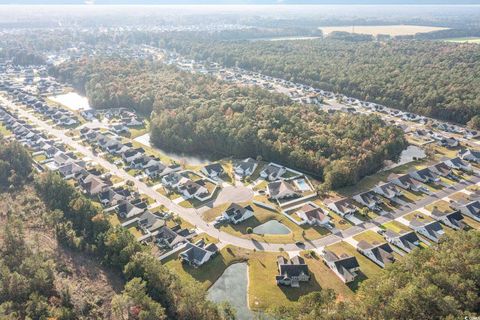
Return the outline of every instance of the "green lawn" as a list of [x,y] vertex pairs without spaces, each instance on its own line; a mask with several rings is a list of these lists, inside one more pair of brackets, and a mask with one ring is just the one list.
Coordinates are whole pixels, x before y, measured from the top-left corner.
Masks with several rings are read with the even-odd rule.
[[366,231],[361,233],[353,237],[356,241],[361,241],[363,240],[371,244],[372,244],[375,242],[381,243],[385,242],[384,238],[376,232],[369,230]]
[[0,124],[0,136],[5,136],[3,137],[11,135],[11,132],[2,124]]
[[426,206],[425,205],[425,209],[431,212],[432,212],[435,207],[439,210],[444,213],[449,212],[453,212],[453,210],[454,209],[450,208],[450,204],[446,201],[442,200],[440,200]]
[[411,231],[410,228],[409,228],[403,224],[397,221],[394,220],[381,225],[385,228],[395,232],[398,233],[408,232]]
[[[356,290],[361,282],[368,278],[374,277],[383,270],[373,262],[361,254],[352,246],[347,243],[342,241],[342,242],[337,243],[326,247],[326,249],[332,251],[337,255],[346,254],[351,256],[355,256],[360,266],[360,272],[356,280],[352,283],[348,285],[352,290]],[[336,277],[336,275],[331,274],[332,277]]]
[[195,268],[182,264],[178,258],[178,254],[174,254],[164,261],[164,264],[169,268],[173,269],[179,275],[180,279],[187,280],[195,280],[199,282],[204,289],[208,289],[223,273],[228,266],[234,263],[244,261],[253,253],[253,252],[230,246],[226,246],[211,260],[199,268]]
[[411,221],[414,219],[416,219],[420,221],[432,221],[434,220],[430,217],[418,211],[414,211],[402,217],[405,219],[409,221]]
[[[263,208],[252,203],[242,203],[239,205],[251,205],[254,210],[254,216],[237,225],[223,224],[219,227],[222,231],[227,232],[240,237],[266,242],[277,243],[289,243],[297,241],[305,241],[317,239],[329,234],[328,230],[321,227],[299,226],[290,220],[281,213]],[[269,235],[247,234],[247,228],[254,228],[270,220],[277,220],[291,230],[290,234],[278,235]],[[203,216],[206,221],[212,221],[222,213],[230,204],[225,204],[209,210],[205,212]]]

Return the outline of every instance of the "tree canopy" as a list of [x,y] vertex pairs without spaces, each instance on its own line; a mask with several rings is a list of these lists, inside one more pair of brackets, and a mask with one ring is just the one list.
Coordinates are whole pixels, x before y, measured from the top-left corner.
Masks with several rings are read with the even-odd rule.
[[214,61],[230,67],[237,66],[269,75],[314,86],[318,88],[339,93],[432,117],[465,124],[474,116],[480,114],[480,52],[477,45],[427,41],[399,40],[384,42],[365,41],[361,42],[341,41],[330,39],[287,41],[183,41],[171,37],[166,46],[195,59]]

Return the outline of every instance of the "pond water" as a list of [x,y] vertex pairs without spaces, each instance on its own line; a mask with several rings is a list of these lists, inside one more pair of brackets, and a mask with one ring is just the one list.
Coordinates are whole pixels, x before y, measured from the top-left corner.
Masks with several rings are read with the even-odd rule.
[[211,301],[219,303],[225,301],[229,302],[237,311],[237,319],[244,320],[254,319],[254,313],[248,309],[247,292],[248,281],[247,268],[248,268],[247,263],[237,263],[228,267],[219,279],[212,285],[208,291],[208,297]]
[[191,156],[172,152],[168,152],[152,145],[150,142],[150,134],[148,133],[133,139],[142,144],[152,148],[160,152],[175,161],[179,163],[184,163],[190,165],[203,165],[211,163],[209,160],[201,157]]
[[78,94],[78,93],[74,92],[70,92],[68,93],[49,97],[49,99],[53,101],[64,105],[69,108],[73,110],[87,110],[91,109],[87,98]]
[[383,170],[386,170],[391,169],[396,167],[413,161],[417,159],[421,159],[426,157],[425,151],[419,147],[417,146],[410,145],[401,153],[399,161],[396,163],[391,164],[385,167]]
[[270,220],[254,228],[253,231],[256,234],[288,234],[292,231],[288,228],[284,225],[276,220]]

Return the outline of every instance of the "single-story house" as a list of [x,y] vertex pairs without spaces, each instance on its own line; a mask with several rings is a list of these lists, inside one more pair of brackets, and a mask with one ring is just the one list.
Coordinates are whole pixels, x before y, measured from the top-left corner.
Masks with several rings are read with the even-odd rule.
[[472,162],[480,163],[480,151],[475,150],[471,149],[467,149],[465,150],[461,150],[458,155],[461,159]]
[[378,265],[383,268],[387,265],[395,261],[393,254],[393,250],[388,243],[380,243],[382,244],[375,243],[371,244],[364,240],[362,240],[357,243],[357,250],[362,254],[374,262]]
[[439,210],[436,208],[434,208],[431,213],[433,218],[449,227],[450,227],[456,230],[464,229],[465,225],[462,220],[464,219],[462,215],[459,211],[447,212],[443,212]]
[[250,158],[246,158],[246,159],[237,162],[234,166],[234,171],[238,176],[245,177],[252,175],[258,165],[256,161],[254,159]]
[[286,168],[273,163],[270,163],[266,165],[265,166],[260,173],[260,176],[265,179],[269,181],[274,181],[280,179],[281,176],[286,172]]
[[353,215],[356,211],[357,213],[358,209],[353,203],[351,199],[347,198],[342,198],[342,199],[332,202],[327,205],[327,207],[338,214],[342,217],[344,217],[347,215]]
[[216,245],[212,243],[206,245],[203,240],[201,240],[193,244],[188,242],[185,250],[179,254],[179,257],[183,263],[196,267],[201,266],[210,260],[218,251],[218,249]]
[[283,180],[278,181],[270,182],[267,186],[267,191],[270,198],[275,199],[280,199],[293,198],[298,196],[299,195],[292,184],[290,182]]
[[471,171],[472,169],[471,165],[462,160],[460,157],[455,157],[455,158],[444,161],[444,162],[449,168],[465,171]]
[[430,167],[431,170],[436,174],[443,177],[453,177],[452,173],[452,169],[449,166],[442,162],[440,162]]
[[480,201],[476,200],[459,207],[460,212],[465,215],[479,222],[480,222]]
[[327,212],[312,202],[304,204],[299,210],[296,211],[296,215],[306,223],[310,225],[315,225],[324,226],[328,225],[330,221],[330,217],[329,217]]
[[137,207],[137,206],[126,200],[120,200],[117,205],[116,210],[117,214],[123,219],[129,219],[138,215],[139,215],[145,211],[145,209]]
[[409,222],[409,227],[413,229],[414,231],[432,241],[437,242],[439,241],[441,236],[445,233],[441,225],[438,221],[421,221],[415,218]]
[[440,178],[429,168],[426,168],[419,170],[409,173],[412,178],[422,182],[425,183],[435,183],[440,181]]
[[321,254],[322,257],[326,265],[345,283],[349,283],[354,281],[360,268],[359,264],[355,256],[352,256],[345,254],[338,256],[331,251],[324,249]]
[[119,201],[125,200],[125,197],[117,192],[110,188],[106,188],[106,189],[98,194],[98,198],[101,204],[106,207],[108,206],[112,206],[116,205]]
[[402,193],[396,186],[396,185],[390,182],[385,183],[374,186],[373,191],[382,196],[383,196],[388,199],[393,199],[402,195]]
[[411,175],[407,174],[399,175],[391,174],[388,179],[391,182],[397,186],[402,188],[406,190],[410,190],[415,192],[419,192],[428,193],[430,192],[428,188],[419,181],[413,178]]
[[250,205],[244,206],[240,206],[239,204],[233,203],[225,210],[225,211],[222,215],[222,220],[228,221],[234,224],[237,224],[246,220],[254,215],[254,211],[252,207]]
[[420,240],[414,231],[407,232],[400,234],[395,232],[391,230],[387,230],[384,234],[385,239],[390,243],[398,247],[408,253],[419,246]]
[[201,172],[213,179],[214,179],[218,178],[222,173],[223,175],[224,170],[221,164],[219,163],[213,163],[205,166],[201,169]]
[[302,257],[296,256],[289,260],[282,256],[277,257],[277,263],[279,274],[275,277],[277,285],[282,285],[294,287],[299,287],[301,282],[306,282],[310,280],[309,268]]
[[380,200],[373,191],[367,191],[353,196],[353,199],[359,203],[367,207],[372,210],[374,210],[378,209],[381,202]]

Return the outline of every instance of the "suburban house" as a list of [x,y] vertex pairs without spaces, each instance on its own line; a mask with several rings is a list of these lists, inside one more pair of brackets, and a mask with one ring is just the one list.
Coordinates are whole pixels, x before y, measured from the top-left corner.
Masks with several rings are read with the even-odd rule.
[[193,235],[186,229],[182,229],[177,225],[171,228],[165,225],[158,229],[155,236],[155,241],[158,246],[162,248],[166,248],[171,249],[175,248],[180,245],[186,243],[189,238]]
[[65,179],[69,179],[75,177],[75,175],[83,171],[84,169],[84,164],[81,160],[77,162],[73,162],[67,163],[59,167],[58,170],[61,176]]
[[88,174],[87,176],[80,179],[79,182],[80,184],[87,194],[92,195],[90,196],[96,195],[104,190],[107,185],[108,184],[104,183],[102,179],[97,176],[92,174]]
[[99,201],[104,207],[116,205],[119,201],[124,200],[126,200],[124,196],[118,193],[111,188],[106,188],[106,189],[98,194],[98,197]]
[[383,268],[387,265],[395,261],[393,254],[393,250],[388,243],[384,243],[380,244],[376,243],[371,244],[364,240],[362,240],[357,243],[357,250],[362,254],[374,262],[378,265]]
[[125,125],[121,124],[116,124],[111,127],[112,131],[116,133],[117,134],[128,133],[129,131],[129,130]]
[[182,262],[191,266],[197,267],[201,266],[210,260],[218,251],[218,249],[216,245],[212,243],[206,245],[202,239],[193,244],[191,243],[186,243],[186,250],[180,253],[179,256]]
[[297,197],[299,195],[292,184],[291,183],[284,180],[282,180],[278,181],[270,182],[267,186],[267,191],[270,198],[278,200]]
[[299,287],[301,282],[306,282],[310,280],[309,269],[303,258],[296,256],[289,260],[282,256],[277,257],[277,263],[279,274],[275,277],[277,285],[282,285],[294,287]]
[[147,175],[151,178],[153,178],[161,175],[167,167],[162,163],[158,160],[154,159],[152,159],[144,166],[144,170]]
[[324,249],[321,254],[322,257],[326,265],[345,283],[349,283],[354,281],[360,268],[356,257],[345,254],[338,256],[331,251]]
[[238,161],[234,166],[234,170],[235,174],[241,177],[246,177],[252,175],[258,165],[256,161],[252,158],[248,158],[241,161]]
[[430,167],[430,170],[434,172],[436,174],[443,177],[454,178],[455,180],[455,178],[452,174],[452,169],[444,163],[442,162],[440,162]]
[[400,234],[395,232],[391,230],[387,230],[384,234],[385,239],[390,243],[403,250],[408,253],[419,246],[420,240],[414,231],[412,231]]
[[348,198],[342,198],[342,199],[332,202],[327,205],[329,209],[330,209],[338,214],[342,217],[344,217],[348,215],[352,215],[359,210],[358,209],[352,202],[353,201]]
[[367,207],[372,210],[376,210],[379,209],[379,206],[381,202],[380,200],[373,191],[367,191],[353,196],[353,199],[359,203]]
[[471,171],[472,169],[471,165],[463,161],[460,157],[455,157],[457,158],[450,159],[443,162],[450,168],[465,171]]
[[437,242],[439,241],[441,236],[445,233],[441,225],[438,221],[421,221],[416,218],[409,222],[409,227],[413,229],[414,231],[432,241]]
[[[145,235],[150,235],[164,226],[165,226],[165,220],[162,219],[151,212],[147,210],[146,209],[138,218],[138,227],[142,232]],[[146,237],[141,237],[144,238]]]
[[123,219],[129,219],[138,215],[139,215],[145,211],[145,209],[137,207],[137,206],[126,200],[120,200],[116,209],[117,214]]
[[479,222],[480,222],[480,201],[476,200],[459,207],[460,212],[465,215]]
[[230,223],[237,224],[246,220],[254,215],[254,211],[252,207],[248,205],[244,207],[239,205],[240,204],[232,203],[225,211],[221,216],[222,220],[232,222]]
[[183,177],[180,181],[179,185],[177,187],[177,191],[181,193],[185,199],[188,199],[195,198],[200,201],[203,201],[207,199],[210,195],[208,189],[199,183],[185,177]]
[[266,165],[265,166],[260,173],[260,176],[265,179],[269,181],[274,181],[280,179],[281,176],[286,172],[286,168],[273,163],[270,163]]
[[296,212],[297,215],[301,220],[310,225],[314,225],[325,226],[329,225],[330,219],[327,212],[312,202],[309,202],[304,205],[298,210]]
[[480,151],[470,149],[466,149],[459,152],[459,157],[464,160],[472,162],[480,163]]
[[419,181],[415,179],[410,175],[409,174],[399,175],[391,174],[388,179],[389,181],[397,186],[402,188],[406,190],[410,190],[415,192],[419,192],[428,193],[430,192],[428,188]]
[[222,173],[223,175],[224,170],[221,164],[219,163],[214,163],[207,165],[202,168],[201,171],[203,173],[209,177],[213,179],[214,179],[218,178]]
[[175,187],[179,186],[180,182],[184,177],[180,174],[176,172],[172,172],[162,177],[162,184],[166,187],[172,189],[177,188]]
[[425,168],[420,170],[409,173],[412,178],[422,182],[425,183],[435,183],[440,181],[440,177],[439,179],[436,174],[432,172],[429,168]]
[[454,148],[458,147],[459,143],[459,142],[456,138],[452,137],[445,137],[438,141],[438,145],[449,148]]
[[431,215],[434,219],[446,225],[447,226],[457,230],[462,229],[466,226],[465,225],[462,220],[464,219],[462,215],[459,211],[447,212],[443,212],[437,209],[438,208],[433,208]]
[[396,185],[390,182],[385,183],[374,186],[373,191],[382,196],[383,196],[388,199],[393,199],[402,195],[402,193],[396,186]]
[[128,165],[130,165],[132,161],[140,157],[144,154],[144,150],[141,148],[136,149],[130,148],[128,149],[126,149],[122,154],[122,160]]

